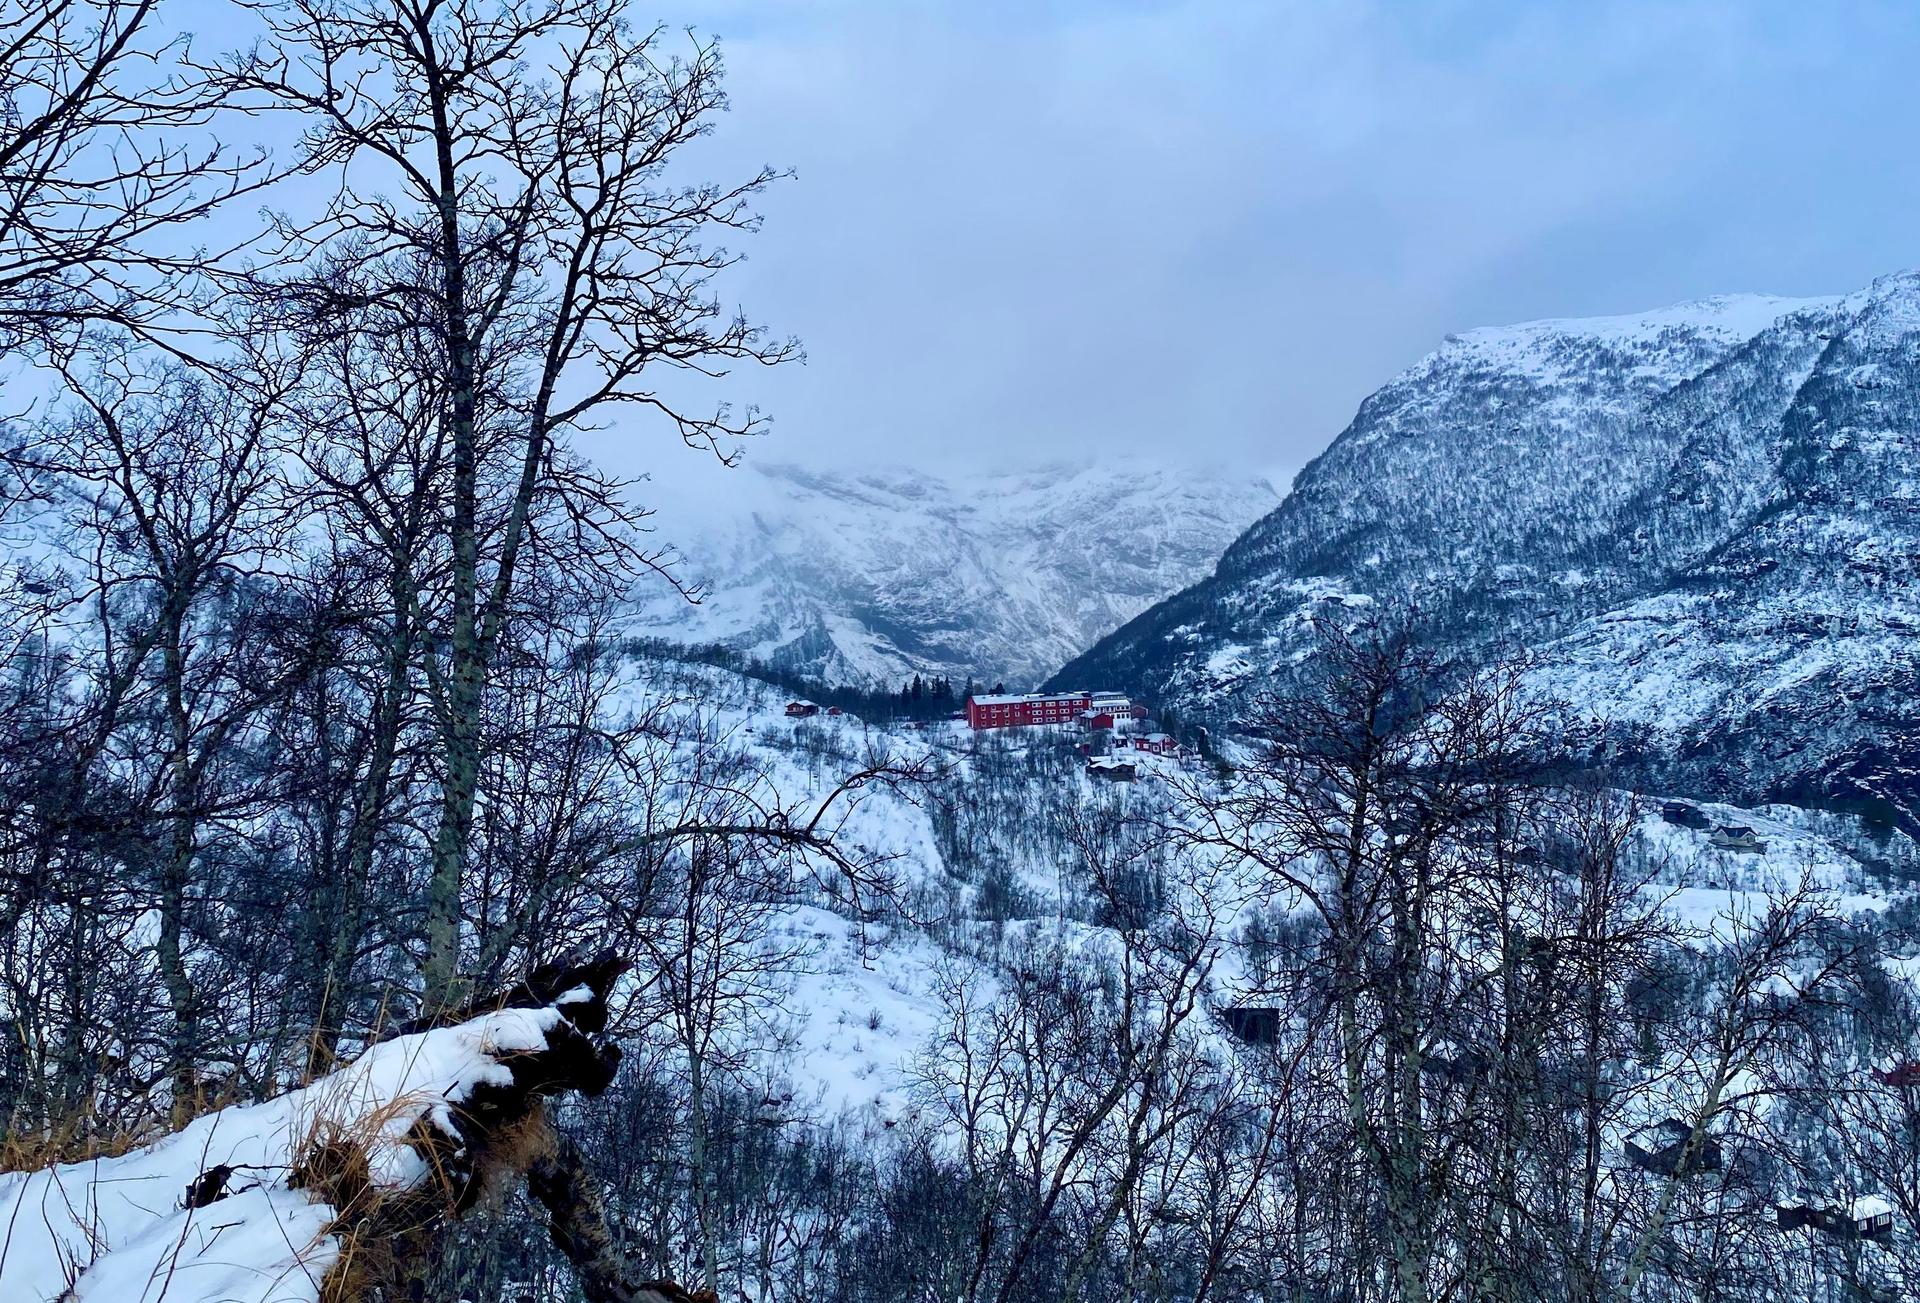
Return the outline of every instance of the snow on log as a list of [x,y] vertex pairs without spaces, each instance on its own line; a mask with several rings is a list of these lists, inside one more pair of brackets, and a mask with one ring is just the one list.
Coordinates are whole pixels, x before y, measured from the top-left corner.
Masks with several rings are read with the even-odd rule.
[[356,1296],[349,1276],[424,1250],[434,1230],[472,1205],[488,1177],[507,1169],[518,1175],[538,1154],[521,1133],[538,1124],[541,1098],[572,1091],[597,1094],[612,1080],[620,1052],[603,1040],[607,993],[625,965],[605,956],[588,964],[548,966],[502,996],[473,1004],[455,1025],[413,1030],[373,1045],[353,1061],[307,1086],[261,1104],[231,1107],[198,1118],[176,1133],[115,1158],[0,1176],[0,1299],[18,1303],[304,1303]]

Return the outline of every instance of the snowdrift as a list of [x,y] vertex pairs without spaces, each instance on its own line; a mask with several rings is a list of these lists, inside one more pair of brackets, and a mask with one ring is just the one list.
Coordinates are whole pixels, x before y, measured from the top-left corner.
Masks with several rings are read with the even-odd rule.
[[604,1039],[606,993],[625,965],[607,956],[587,964],[551,966],[447,1026],[413,1030],[370,1047],[353,1062],[277,1099],[206,1114],[172,1135],[121,1156],[0,1177],[0,1298],[12,1303],[317,1303],[330,1273],[350,1271],[356,1241],[390,1245],[427,1232],[471,1206],[491,1168],[514,1161],[508,1149],[513,1132],[537,1113],[542,1098],[569,1091],[596,1093],[610,1083],[620,1055]]

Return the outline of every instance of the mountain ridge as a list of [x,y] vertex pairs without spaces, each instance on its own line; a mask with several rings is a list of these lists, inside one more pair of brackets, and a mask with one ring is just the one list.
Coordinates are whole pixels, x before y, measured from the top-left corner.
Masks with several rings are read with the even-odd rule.
[[1213,574],[1145,612],[1063,667],[1053,683],[1102,680],[1226,719],[1312,658],[1315,622],[1363,607],[1417,609],[1428,638],[1468,662],[1513,646],[1528,648],[1536,687],[1567,699],[1604,731],[1604,762],[1670,788],[1731,797],[1866,805],[1909,824],[1920,821],[1920,723],[1910,706],[1920,614],[1913,578],[1920,555],[1920,488],[1909,469],[1920,442],[1920,275],[1906,271],[1845,297],[1793,300],[1724,298],[1625,318],[1547,321],[1456,335],[1363,401],[1351,425],[1298,476],[1291,494],[1227,548]]
[[681,576],[708,589],[699,606],[659,591],[637,601],[626,632],[691,645],[721,645],[788,672],[834,686],[894,685],[914,675],[1029,684],[1124,620],[1204,573],[1235,534],[1279,498],[1273,486],[1260,477],[1119,458],[1088,464],[1061,462],[942,476],[886,466],[834,474],[778,464],[750,463],[697,492],[662,486],[655,525],[683,553]]

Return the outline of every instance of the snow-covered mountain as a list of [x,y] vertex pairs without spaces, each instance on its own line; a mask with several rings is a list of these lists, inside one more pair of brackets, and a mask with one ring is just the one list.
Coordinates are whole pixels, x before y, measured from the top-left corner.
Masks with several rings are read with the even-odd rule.
[[1732,798],[1868,804],[1915,824],[1920,816],[1920,274],[1897,274],[1840,299],[1719,298],[1629,317],[1541,322],[1458,335],[1366,400],[1350,426],[1299,476],[1289,497],[1227,549],[1213,575],[1141,616],[1064,669],[1058,679],[1139,688],[1224,715],[1311,655],[1315,622],[1378,603],[1415,611],[1442,646],[1470,658],[1505,643],[1535,658],[1534,682],[1606,724],[1608,762],[1652,783]]
[[915,673],[1030,685],[1112,629],[1205,573],[1230,541],[1278,500],[1274,487],[1257,477],[1118,460],[1085,467],[1059,466],[941,478],[907,470],[877,469],[844,475],[751,464],[692,487],[661,486],[649,494],[660,536],[684,556],[681,577],[706,588],[696,606],[659,587],[640,603],[631,632],[691,644],[721,644],[826,683],[895,685]]

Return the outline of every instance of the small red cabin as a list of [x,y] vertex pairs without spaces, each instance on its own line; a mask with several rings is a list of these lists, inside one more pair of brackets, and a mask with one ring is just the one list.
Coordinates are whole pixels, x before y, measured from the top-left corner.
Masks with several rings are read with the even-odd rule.
[[785,716],[793,718],[806,718],[818,713],[820,707],[810,702],[796,700],[787,703],[785,709]]
[[1887,1070],[1874,1070],[1872,1075],[1883,1084],[1898,1088],[1920,1086],[1920,1062],[1908,1060],[1899,1062]]

